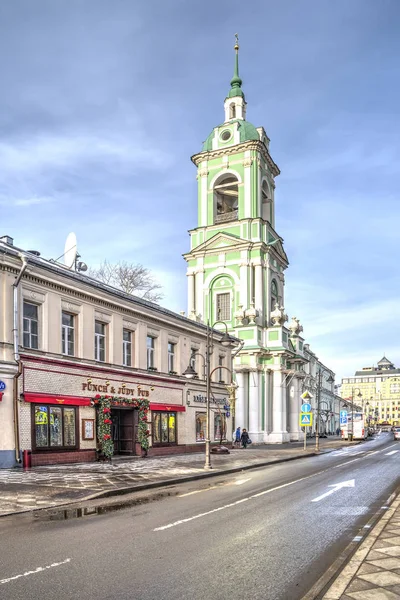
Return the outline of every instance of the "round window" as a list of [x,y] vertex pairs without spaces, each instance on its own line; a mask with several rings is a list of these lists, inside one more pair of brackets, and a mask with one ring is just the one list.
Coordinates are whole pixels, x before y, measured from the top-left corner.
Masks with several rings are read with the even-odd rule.
[[224,130],[221,135],[221,139],[226,142],[227,141],[231,138],[231,132],[228,130]]

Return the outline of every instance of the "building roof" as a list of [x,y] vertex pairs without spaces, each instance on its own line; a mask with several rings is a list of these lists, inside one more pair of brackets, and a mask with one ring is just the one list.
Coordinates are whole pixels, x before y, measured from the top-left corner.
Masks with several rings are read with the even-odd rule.
[[[260,136],[255,126],[249,122],[241,119],[237,119],[233,120],[229,120],[229,124],[238,123],[238,129],[240,137],[240,143],[245,142],[251,140],[260,140]],[[215,130],[223,126],[223,123],[213,129],[203,144],[202,151],[212,151],[212,142],[215,134]]]
[[390,376],[398,374],[400,374],[400,369],[392,368],[394,369],[381,369],[373,368],[370,370],[356,371],[354,376],[373,376],[388,375],[388,370],[390,375]]
[[394,368],[394,364],[385,357],[387,356],[383,356],[383,357],[377,364],[378,367],[382,368]]

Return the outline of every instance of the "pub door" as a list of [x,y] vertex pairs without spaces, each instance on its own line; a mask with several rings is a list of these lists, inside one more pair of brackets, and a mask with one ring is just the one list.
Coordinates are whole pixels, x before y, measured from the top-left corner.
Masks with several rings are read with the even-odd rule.
[[132,409],[112,409],[111,417],[112,421],[112,431],[114,446],[114,454],[125,455],[131,455],[135,454],[135,442],[137,427],[137,411]]

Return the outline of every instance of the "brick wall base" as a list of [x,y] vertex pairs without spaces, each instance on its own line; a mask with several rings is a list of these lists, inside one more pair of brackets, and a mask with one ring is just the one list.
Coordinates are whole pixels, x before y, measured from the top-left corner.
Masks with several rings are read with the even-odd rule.
[[33,467],[36,466],[56,464],[66,464],[86,462],[94,462],[96,459],[96,454],[95,450],[83,450],[85,451],[50,453],[36,454],[32,454],[31,459],[31,463]]

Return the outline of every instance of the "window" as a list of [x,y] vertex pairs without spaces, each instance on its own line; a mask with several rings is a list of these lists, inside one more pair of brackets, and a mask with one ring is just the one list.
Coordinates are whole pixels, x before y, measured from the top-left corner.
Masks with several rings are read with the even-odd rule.
[[71,449],[76,448],[77,444],[76,425],[76,409],[72,407],[42,405],[44,406],[36,405],[33,407],[34,413],[34,422],[35,432],[34,437],[36,449],[47,449],[51,448],[64,449]]
[[270,307],[272,312],[275,308],[275,304],[278,303],[278,288],[275,280],[272,280],[271,285],[271,303]]
[[152,336],[147,336],[147,368],[150,369],[155,369],[155,338],[151,337]]
[[132,366],[132,332],[126,329],[123,329],[123,365],[126,366]]
[[23,346],[26,348],[38,349],[38,306],[24,301],[23,304]]
[[238,181],[236,177],[232,175],[225,175],[218,179],[218,180],[214,187],[215,219],[216,223],[228,221],[237,219],[238,201]]
[[235,119],[236,117],[236,107],[234,103],[231,103],[229,107],[229,118],[231,119]]
[[197,352],[196,348],[191,348],[190,365],[193,369],[195,372],[196,370],[196,352]]
[[[220,368],[218,371],[218,379],[219,383],[224,383],[223,374],[224,369]],[[224,356],[219,355],[219,365],[221,368],[224,364]]]
[[176,412],[157,412],[159,411],[153,413],[153,445],[176,444],[177,437],[176,432]]
[[105,362],[105,357],[106,335],[106,325],[98,321],[95,321],[95,360],[101,362]]
[[70,356],[74,356],[74,316],[66,312],[62,312],[62,354]]
[[215,414],[214,421],[214,439],[217,440],[221,441],[226,440],[226,415],[224,414]]
[[205,441],[206,435],[206,413],[202,413],[196,412],[196,441]]
[[168,372],[171,373],[175,373],[175,344],[169,342],[168,345]]
[[226,293],[216,294],[217,320],[226,321],[230,321],[231,319],[230,292]]
[[262,185],[261,191],[262,201],[262,218],[267,221],[271,223],[271,205],[270,194],[267,182],[265,180]]

